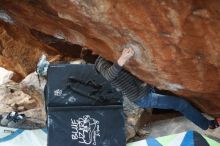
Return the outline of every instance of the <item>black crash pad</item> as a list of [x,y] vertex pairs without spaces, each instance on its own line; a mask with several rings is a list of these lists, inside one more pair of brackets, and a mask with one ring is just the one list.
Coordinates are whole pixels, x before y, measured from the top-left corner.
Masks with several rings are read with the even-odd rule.
[[100,74],[95,71],[94,65],[80,65],[60,64],[58,65],[50,65],[48,71],[48,79],[47,88],[48,88],[46,93],[47,97],[47,105],[50,106],[79,106],[86,105],[84,106],[95,105],[115,105],[122,104],[122,98],[121,94],[111,87],[110,83],[105,80]]
[[125,146],[125,135],[124,118],[121,93],[117,92],[111,86],[100,74],[96,72],[93,65],[72,65],[61,64],[57,65],[50,65],[48,72],[48,83],[45,92],[47,96],[48,126],[48,146]]

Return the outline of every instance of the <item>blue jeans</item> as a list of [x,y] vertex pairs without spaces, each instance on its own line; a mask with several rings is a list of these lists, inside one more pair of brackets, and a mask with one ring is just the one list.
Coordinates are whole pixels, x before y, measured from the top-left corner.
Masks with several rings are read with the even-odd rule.
[[185,100],[179,97],[164,95],[158,94],[155,92],[153,88],[151,88],[146,96],[134,102],[137,104],[137,105],[143,108],[149,108],[168,109],[172,109],[178,111],[195,124],[204,130],[207,130],[209,126],[211,121],[206,118],[195,108],[188,102]]

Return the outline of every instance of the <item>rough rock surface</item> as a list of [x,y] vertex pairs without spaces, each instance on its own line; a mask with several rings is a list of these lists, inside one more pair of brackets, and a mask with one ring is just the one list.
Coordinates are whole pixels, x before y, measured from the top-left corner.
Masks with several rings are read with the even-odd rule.
[[[143,112],[143,110],[144,109],[140,108],[133,103],[131,102],[125,97],[124,99],[124,103],[123,104],[125,116],[126,122],[125,121],[126,133],[126,139],[127,141],[136,136],[137,136],[138,133],[143,126],[139,128],[140,118]],[[141,136],[146,136],[146,134],[141,134]]]
[[27,87],[27,86],[24,88],[19,84],[11,81],[4,84],[0,85],[0,94],[1,92],[0,99],[0,115],[9,113],[10,112],[14,111],[25,114],[27,118],[27,119],[21,126],[20,124],[18,128],[32,129],[45,127],[46,121],[46,116],[44,102],[43,98],[41,93],[39,92],[32,86]]
[[[42,33],[67,42],[73,44],[77,44],[91,49],[96,53],[110,60],[115,61],[119,55],[122,48],[126,45],[134,47],[136,54],[135,58],[125,67],[139,78],[162,89],[169,90],[179,95],[185,96],[204,112],[214,115],[220,115],[220,44],[220,1],[216,0],[185,0],[183,1],[177,0],[107,0],[103,1],[99,0],[22,0],[17,1],[9,0],[0,0],[0,49],[2,53],[0,60],[1,65],[4,64],[6,68],[18,72],[23,77],[29,72],[34,70],[34,64],[39,56],[38,48],[43,50],[48,47],[53,50],[54,48],[49,45],[47,40],[45,44],[46,37],[40,40],[38,36]],[[7,53],[10,48],[15,48],[9,53]],[[32,65],[26,62],[33,60]],[[25,58],[22,63],[20,58]],[[16,51],[20,56],[15,55]],[[63,49],[58,51],[65,52]],[[23,52],[30,52],[26,54]]]

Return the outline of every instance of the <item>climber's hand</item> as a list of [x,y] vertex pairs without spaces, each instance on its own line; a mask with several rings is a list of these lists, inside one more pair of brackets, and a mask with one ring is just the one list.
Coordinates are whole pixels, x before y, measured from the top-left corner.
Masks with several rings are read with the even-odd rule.
[[121,55],[118,60],[118,64],[121,66],[124,66],[122,65],[126,64],[126,62],[127,62],[133,57],[135,53],[133,49],[131,48],[127,48],[123,49],[123,51]]

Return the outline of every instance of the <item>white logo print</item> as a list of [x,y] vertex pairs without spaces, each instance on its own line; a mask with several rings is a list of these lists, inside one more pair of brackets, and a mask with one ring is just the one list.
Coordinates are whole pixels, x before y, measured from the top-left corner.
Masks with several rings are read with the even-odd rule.
[[58,89],[54,91],[54,96],[61,96],[62,94],[62,90],[60,89]]
[[84,118],[78,118],[76,121],[75,119],[71,119],[72,135],[71,134],[72,140],[78,140],[79,143],[83,143],[87,145],[94,144],[92,145],[96,145],[96,139],[99,135],[100,137],[99,122],[100,121],[94,120],[96,119],[90,117],[89,115],[86,115],[82,117]]

